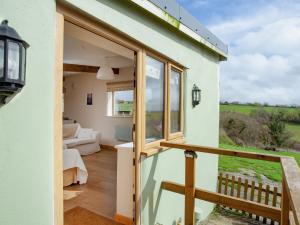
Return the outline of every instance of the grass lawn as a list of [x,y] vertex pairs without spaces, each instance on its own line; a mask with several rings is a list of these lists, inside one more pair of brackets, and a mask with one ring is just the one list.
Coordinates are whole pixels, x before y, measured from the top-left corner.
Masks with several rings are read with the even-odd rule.
[[[255,171],[258,176],[258,180],[260,177],[259,175],[263,175],[270,179],[274,181],[281,181],[282,175],[281,167],[279,163],[268,162],[260,160],[254,160],[236,157],[224,156],[220,156],[219,165],[219,170],[223,171],[234,172],[239,172],[239,169],[242,168],[249,169]],[[222,148],[236,150],[243,151],[260,153],[294,157],[300,166],[300,154],[292,152],[272,152],[252,147],[242,147],[224,144],[220,144],[221,149]]]

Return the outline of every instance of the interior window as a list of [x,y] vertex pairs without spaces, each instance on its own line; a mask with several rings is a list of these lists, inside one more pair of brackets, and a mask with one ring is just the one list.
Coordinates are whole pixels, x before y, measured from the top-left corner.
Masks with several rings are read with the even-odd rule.
[[133,114],[133,101],[134,95],[133,90],[123,90],[119,91],[111,91],[107,92],[107,115],[110,116],[116,116],[123,117],[132,116]]
[[181,73],[178,71],[173,69],[171,70],[170,79],[170,127],[171,133],[173,133],[180,132],[181,126],[181,115],[180,111],[181,105]]
[[114,94],[114,107],[113,112],[114,110],[114,116],[132,116],[133,108],[133,90],[126,90],[122,91],[115,91]]
[[164,91],[165,93],[164,86],[164,74],[165,64],[147,55],[146,62],[146,92],[145,96],[146,112],[146,143],[152,142],[154,141],[163,139],[164,135]]

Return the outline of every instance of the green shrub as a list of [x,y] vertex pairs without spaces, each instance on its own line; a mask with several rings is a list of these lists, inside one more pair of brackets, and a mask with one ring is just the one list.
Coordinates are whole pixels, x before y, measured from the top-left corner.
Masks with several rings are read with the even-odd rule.
[[271,137],[271,145],[281,147],[288,146],[291,135],[289,133],[286,129],[286,125],[284,121],[284,118],[285,114],[281,111],[274,111],[269,114],[269,119],[266,124],[269,130],[270,131],[268,131]]

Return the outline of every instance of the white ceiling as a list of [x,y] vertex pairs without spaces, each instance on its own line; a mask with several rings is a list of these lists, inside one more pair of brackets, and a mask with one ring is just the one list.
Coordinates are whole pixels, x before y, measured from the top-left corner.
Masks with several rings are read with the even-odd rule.
[[105,64],[105,61],[108,61],[109,65],[113,68],[122,68],[126,67],[133,66],[134,52],[122,46],[100,36],[85,30],[70,23],[66,22],[65,25],[64,48],[64,63],[95,66],[100,66]]

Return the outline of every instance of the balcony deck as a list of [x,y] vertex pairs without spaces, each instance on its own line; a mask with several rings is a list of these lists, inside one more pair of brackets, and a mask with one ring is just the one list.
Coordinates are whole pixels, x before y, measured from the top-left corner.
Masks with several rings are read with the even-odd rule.
[[[185,195],[185,225],[194,225],[195,199],[198,199],[240,210],[279,222],[282,225],[300,225],[300,170],[294,158],[288,157],[283,157],[264,154],[252,153],[223,149],[178,143],[170,142],[162,142],[160,147],[184,150],[186,161],[185,174],[185,183],[184,185],[166,181],[162,182],[162,189]],[[263,204],[232,196],[225,195],[220,193],[212,192],[195,187],[195,176],[196,172],[195,168],[197,155],[194,153],[199,152],[212,154],[232,156],[280,163],[282,168],[283,174],[281,200],[281,206],[280,208]]]

